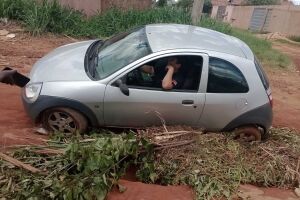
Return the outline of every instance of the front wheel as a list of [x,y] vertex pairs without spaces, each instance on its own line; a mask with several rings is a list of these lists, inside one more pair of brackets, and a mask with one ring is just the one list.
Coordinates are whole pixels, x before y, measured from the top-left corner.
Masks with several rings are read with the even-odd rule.
[[86,131],[88,126],[88,123],[86,118],[80,113],[72,109],[68,108],[51,108],[53,109],[46,110],[42,115],[42,121],[43,127],[47,130],[51,132],[58,132],[63,133],[67,135],[71,135],[76,133],[77,132],[82,133]]

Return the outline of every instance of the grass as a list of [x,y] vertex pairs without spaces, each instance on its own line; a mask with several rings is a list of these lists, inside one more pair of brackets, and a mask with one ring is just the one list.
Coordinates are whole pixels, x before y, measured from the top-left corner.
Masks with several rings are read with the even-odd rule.
[[254,53],[263,64],[267,66],[274,67],[286,68],[290,66],[291,62],[290,58],[286,55],[272,48],[272,44],[269,40],[259,38],[247,31],[238,29],[233,29],[231,35],[240,39],[246,43],[253,51]]
[[293,131],[286,129],[271,129],[271,135],[268,141],[260,144],[256,143],[250,144],[241,144],[231,139],[232,134],[201,134],[195,135],[196,143],[193,145],[164,150],[160,152],[155,161],[155,173],[158,175],[156,180],[166,185],[171,184],[187,184],[193,186],[197,195],[197,199],[214,199],[217,197],[229,199],[236,193],[240,184],[251,184],[268,187],[294,188],[299,186],[300,180],[299,170],[300,156],[299,148],[300,142],[300,135]]
[[300,36],[292,36],[288,37],[289,39],[296,42],[300,42]]

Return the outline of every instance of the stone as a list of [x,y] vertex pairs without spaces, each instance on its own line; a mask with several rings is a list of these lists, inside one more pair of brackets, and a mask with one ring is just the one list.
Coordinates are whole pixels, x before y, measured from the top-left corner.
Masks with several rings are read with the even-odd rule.
[[0,30],[0,36],[5,36],[9,34],[9,32],[7,30],[3,29],[4,30]]
[[16,36],[16,34],[9,34],[5,36],[8,38],[15,38]]

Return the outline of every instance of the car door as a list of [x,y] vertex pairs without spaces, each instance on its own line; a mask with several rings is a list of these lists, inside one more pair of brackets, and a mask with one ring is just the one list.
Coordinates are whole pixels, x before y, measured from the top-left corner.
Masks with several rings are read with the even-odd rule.
[[[200,80],[199,88],[195,91],[183,90],[175,90],[165,91],[160,88],[140,87],[132,86],[128,85],[129,91],[129,95],[127,96],[122,93],[119,87],[118,87],[113,84],[116,80],[115,78],[106,88],[104,100],[104,117],[106,126],[136,127],[155,126],[164,124],[169,125],[184,125],[195,126],[200,118],[205,102],[205,92],[201,92],[202,88],[206,88],[206,80]],[[208,65],[208,56],[205,54],[196,54],[203,62],[201,71],[202,73],[202,78],[204,74],[203,71],[207,71]],[[145,62],[137,66],[136,66],[129,72],[125,73],[118,77],[119,78],[126,76],[147,62]]]

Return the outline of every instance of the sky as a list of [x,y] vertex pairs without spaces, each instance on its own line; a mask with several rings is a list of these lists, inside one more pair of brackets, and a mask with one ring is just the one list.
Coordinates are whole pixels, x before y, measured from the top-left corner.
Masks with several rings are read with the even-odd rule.
[[300,5],[300,0],[290,0],[296,5]]

